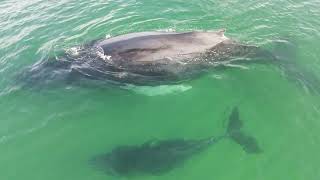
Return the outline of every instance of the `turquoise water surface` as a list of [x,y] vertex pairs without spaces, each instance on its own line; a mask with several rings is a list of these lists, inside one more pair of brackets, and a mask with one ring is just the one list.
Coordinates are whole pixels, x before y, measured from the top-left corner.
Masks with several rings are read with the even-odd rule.
[[[74,46],[96,39],[132,32],[161,30],[168,31],[213,30],[223,28],[227,29],[226,35],[245,43],[272,48],[272,42],[287,39],[297,48],[291,52],[291,59],[299,68],[312,73],[316,77],[320,77],[320,4],[318,0],[270,0],[260,1],[228,0],[224,1],[202,0],[65,0],[58,1],[31,0],[2,0],[0,4],[0,180],[74,180],[129,179],[174,179],[189,180],[205,179],[228,180],[242,179],[251,180],[320,180],[320,145],[320,94],[307,88],[304,81],[289,77],[282,69],[270,64],[252,64],[209,73],[203,76],[181,84],[150,87],[129,85],[121,88],[98,86],[78,86],[66,85],[62,87],[31,89],[21,87],[14,79],[20,71],[42,59],[53,56]],[[213,145],[205,151],[193,156],[180,166],[165,174],[128,177],[111,176],[91,165],[89,160],[100,154],[106,153],[120,145],[139,145],[151,139],[199,139],[223,134],[226,128],[226,121],[234,105],[239,107],[240,116],[244,123],[244,130],[256,138],[264,152],[257,154],[246,154],[239,145],[227,139]]]

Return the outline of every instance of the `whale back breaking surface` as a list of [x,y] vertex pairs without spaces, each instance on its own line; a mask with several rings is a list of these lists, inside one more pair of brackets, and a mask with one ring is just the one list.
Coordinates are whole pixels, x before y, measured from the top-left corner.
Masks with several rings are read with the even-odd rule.
[[52,78],[59,81],[64,80],[70,83],[79,82],[79,79],[88,79],[109,82],[116,84],[154,85],[165,84],[173,84],[188,80],[197,76],[229,58],[235,55],[238,56],[246,53],[246,49],[251,49],[236,43],[224,35],[224,30],[209,32],[196,31],[190,32],[144,32],[122,35],[106,39],[93,41],[92,43],[85,44],[77,48],[77,53],[71,54],[67,52],[51,59],[47,62],[42,62],[32,66],[25,75],[31,79],[29,82],[50,82]]
[[182,33],[166,32],[146,32],[136,33],[125,35],[120,36],[113,38],[107,39],[97,43],[93,46],[100,47],[103,49],[104,55],[110,56],[111,59],[115,61],[124,61],[124,63],[130,63],[134,64],[149,63],[155,62],[161,60],[167,60],[167,63],[173,62],[171,63],[182,62],[187,58],[191,58],[196,56],[206,51],[220,43],[229,39],[224,36],[223,32],[218,31],[216,32],[186,32]]

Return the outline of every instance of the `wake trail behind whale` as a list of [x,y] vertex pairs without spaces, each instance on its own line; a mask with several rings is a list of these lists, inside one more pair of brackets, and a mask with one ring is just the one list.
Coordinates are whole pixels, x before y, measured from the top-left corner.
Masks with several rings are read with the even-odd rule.
[[320,77],[315,74],[304,66],[298,63],[298,58],[297,54],[298,50],[297,45],[289,41],[283,40],[274,43],[273,52],[276,62],[276,63],[286,78],[302,88],[309,93],[314,94],[320,94]]

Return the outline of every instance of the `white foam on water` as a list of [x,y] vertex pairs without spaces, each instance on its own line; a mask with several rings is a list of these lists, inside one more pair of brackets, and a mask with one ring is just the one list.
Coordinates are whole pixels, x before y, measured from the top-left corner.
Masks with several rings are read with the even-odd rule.
[[73,47],[66,50],[66,52],[72,56],[78,56],[79,54],[79,52],[81,48],[78,46],[74,47]]
[[221,79],[226,78],[222,75],[217,74],[213,74],[209,76],[212,78],[217,79]]
[[225,66],[234,68],[238,68],[247,70],[251,69],[248,67],[243,65],[231,64],[226,64]]
[[106,34],[105,37],[107,39],[111,38],[112,36],[110,34]]
[[176,29],[172,28],[169,28],[165,29],[159,29],[155,31],[164,32],[176,32]]
[[176,32],[176,30],[172,28],[169,28],[164,30],[167,32]]
[[4,96],[19,90],[21,89],[21,86],[17,85],[14,85],[10,86],[2,90],[0,88],[0,96]]
[[168,85],[150,86],[143,86],[127,85],[122,87],[122,88],[133,91],[134,92],[138,94],[146,95],[147,96],[157,96],[170,94],[179,93],[181,93],[189,90],[193,87],[189,85],[179,84],[181,85]]

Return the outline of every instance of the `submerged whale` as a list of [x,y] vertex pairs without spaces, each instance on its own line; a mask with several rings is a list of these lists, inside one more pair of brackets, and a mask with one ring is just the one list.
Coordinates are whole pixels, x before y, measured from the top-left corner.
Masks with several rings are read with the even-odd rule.
[[191,156],[201,152],[213,145],[224,139],[231,139],[242,147],[245,152],[250,153],[257,153],[261,152],[261,148],[259,147],[257,142],[253,137],[248,135],[242,131],[242,122],[239,118],[238,108],[235,107],[229,117],[228,125],[225,134],[217,137],[211,137],[198,140],[189,140],[181,139],[157,141],[157,140],[150,141],[140,145],[124,146],[115,147],[111,152],[93,158],[93,162],[96,167],[104,171],[110,175],[120,176],[151,175],[160,175],[169,171],[180,165]]
[[45,83],[54,80],[63,80],[71,83],[80,80],[88,79],[109,82],[117,84],[152,85],[178,83],[195,77],[212,68],[227,65],[232,61],[237,61],[252,57],[262,52],[258,47],[239,43],[225,36],[225,29],[214,31],[173,32],[143,32],[127,34],[100,40],[96,40],[78,47],[74,47],[62,54],[48,60],[37,63],[28,69],[25,76],[30,80],[30,83]]

